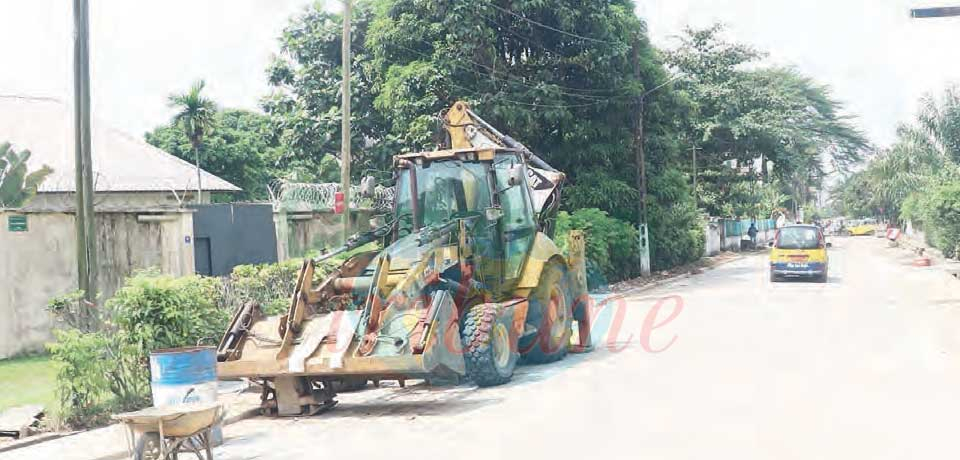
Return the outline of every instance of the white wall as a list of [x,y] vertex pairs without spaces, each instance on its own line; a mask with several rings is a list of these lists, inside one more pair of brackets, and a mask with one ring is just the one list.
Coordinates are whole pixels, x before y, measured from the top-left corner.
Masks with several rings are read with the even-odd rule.
[[[194,204],[195,192],[187,191],[179,191],[177,195],[170,191],[159,191],[155,192],[100,192],[95,195],[94,203],[97,211],[114,212],[124,212],[134,209],[138,210],[155,209],[177,209],[184,205]],[[28,211],[51,211],[72,212],[75,208],[75,197],[74,193],[46,192],[37,194],[27,205],[24,209]],[[203,197],[205,203],[210,203],[210,192],[204,192]]]
[[[51,337],[52,320],[46,310],[47,303],[53,297],[73,291],[77,286],[75,220],[73,214],[54,212],[19,212],[0,211],[0,294],[0,359],[23,352],[40,350]],[[156,267],[166,273],[180,276],[194,273],[192,213],[179,211],[143,218],[137,213],[96,213],[99,275],[98,286],[103,304],[122,284],[124,279],[135,270]],[[10,232],[7,219],[12,215],[26,215],[28,228],[27,232]]]

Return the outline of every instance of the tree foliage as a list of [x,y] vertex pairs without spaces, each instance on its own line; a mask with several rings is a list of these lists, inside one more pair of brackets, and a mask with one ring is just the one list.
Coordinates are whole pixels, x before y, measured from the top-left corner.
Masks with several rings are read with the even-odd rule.
[[18,152],[14,150],[10,143],[0,143],[0,208],[17,208],[23,206],[31,198],[36,195],[38,187],[53,170],[45,165],[33,172],[28,171],[27,162],[31,155],[29,149]]
[[[649,44],[644,24],[634,13],[633,1],[568,0],[451,2],[436,0],[358,1],[353,23],[352,106],[355,130],[352,145],[356,173],[366,168],[387,169],[389,157],[395,153],[435,148],[441,140],[439,114],[460,99],[469,102],[476,112],[569,175],[564,204],[566,209],[597,208],[615,218],[636,223],[637,199],[634,140],[638,95],[667,81],[669,77],[658,51]],[[317,163],[326,156],[338,155],[340,131],[340,16],[314,6],[292,21],[281,38],[282,51],[268,72],[274,93],[264,101],[264,109],[274,118],[289,157]],[[668,172],[680,157],[681,120],[690,107],[666,87],[648,97],[644,108],[648,175],[654,177]],[[690,222],[665,222],[662,228],[677,228]],[[651,201],[657,200],[660,190],[650,187]],[[677,202],[663,199],[662,206],[670,208]],[[664,219],[679,214],[665,211]]]
[[[843,108],[832,96],[829,88],[790,68],[763,66],[764,54],[753,47],[726,41],[723,37],[723,26],[715,25],[705,29],[688,29],[681,38],[681,46],[667,53],[669,65],[686,77],[676,85],[692,101],[694,109],[684,126],[688,141],[699,149],[698,167],[703,173],[706,210],[715,215],[730,215],[738,207],[750,208],[758,204],[758,194],[746,190],[754,188],[759,179],[778,178],[796,204],[802,205],[811,199],[809,188],[819,188],[826,173],[824,166],[829,163],[836,170],[845,170],[858,161],[868,145],[863,135],[852,125],[850,117],[842,114]],[[730,171],[731,159],[740,167],[752,165],[757,158],[762,159],[757,169]],[[774,165],[773,171],[768,170],[769,161]]]
[[833,191],[834,206],[843,213],[853,216],[866,216],[881,215],[898,218],[908,202],[912,203],[914,214],[911,218],[921,219],[924,200],[919,196],[934,192],[960,178],[957,162],[960,157],[960,90],[951,85],[939,95],[927,95],[921,99],[917,116],[913,122],[904,124],[898,128],[896,141],[892,147],[881,152],[870,161],[865,169],[846,177]]
[[[276,135],[271,119],[265,115],[243,110],[226,109],[216,113],[210,121],[203,142],[203,166],[205,170],[222,178],[244,190],[238,194],[232,194],[229,198],[233,200],[258,200],[268,198],[267,185],[275,178],[288,176],[292,179],[299,177],[294,167],[281,163],[285,151]],[[144,135],[147,142],[184,160],[193,161],[193,143],[181,127],[174,124],[165,124]]]

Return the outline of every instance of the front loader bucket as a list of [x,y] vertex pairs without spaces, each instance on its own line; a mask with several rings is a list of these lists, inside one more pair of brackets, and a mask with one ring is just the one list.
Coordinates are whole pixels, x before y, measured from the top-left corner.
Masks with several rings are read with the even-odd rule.
[[217,371],[220,378],[244,377],[258,379],[289,375],[334,379],[344,377],[365,377],[370,379],[393,378],[420,378],[463,375],[465,371],[461,350],[455,306],[449,296],[445,295],[436,318],[430,326],[423,354],[404,353],[385,355],[361,356],[358,350],[360,341],[355,333],[361,318],[361,311],[337,311],[320,315],[305,321],[299,339],[289,356],[277,358],[280,342],[260,339],[275,334],[280,317],[271,317],[254,324],[237,359],[218,363]]
[[417,342],[384,340],[385,345],[373,353],[362,354],[360,336],[364,317],[361,311],[337,311],[315,315],[302,321],[299,332],[289,345],[276,338],[283,317],[269,317],[251,324],[238,349],[216,365],[219,378],[233,378],[242,377],[264,381],[263,410],[284,415],[311,414],[335,404],[331,383],[337,381],[397,380],[459,377],[466,373],[460,343],[460,334],[455,305],[450,295],[444,292],[434,297],[435,316]]

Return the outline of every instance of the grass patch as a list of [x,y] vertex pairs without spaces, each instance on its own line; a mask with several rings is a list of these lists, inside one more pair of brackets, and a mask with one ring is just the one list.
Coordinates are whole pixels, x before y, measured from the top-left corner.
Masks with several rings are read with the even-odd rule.
[[4,360],[0,360],[0,411],[13,407],[30,404],[42,404],[49,413],[57,409],[56,385],[57,364],[52,361],[49,356],[31,356]]

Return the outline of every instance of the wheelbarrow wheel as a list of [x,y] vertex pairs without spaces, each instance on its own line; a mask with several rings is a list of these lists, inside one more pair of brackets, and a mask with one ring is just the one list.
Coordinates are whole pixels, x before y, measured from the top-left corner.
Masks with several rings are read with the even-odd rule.
[[162,460],[161,447],[161,439],[159,433],[155,432],[151,432],[147,433],[143,433],[139,438],[135,447],[134,460]]

